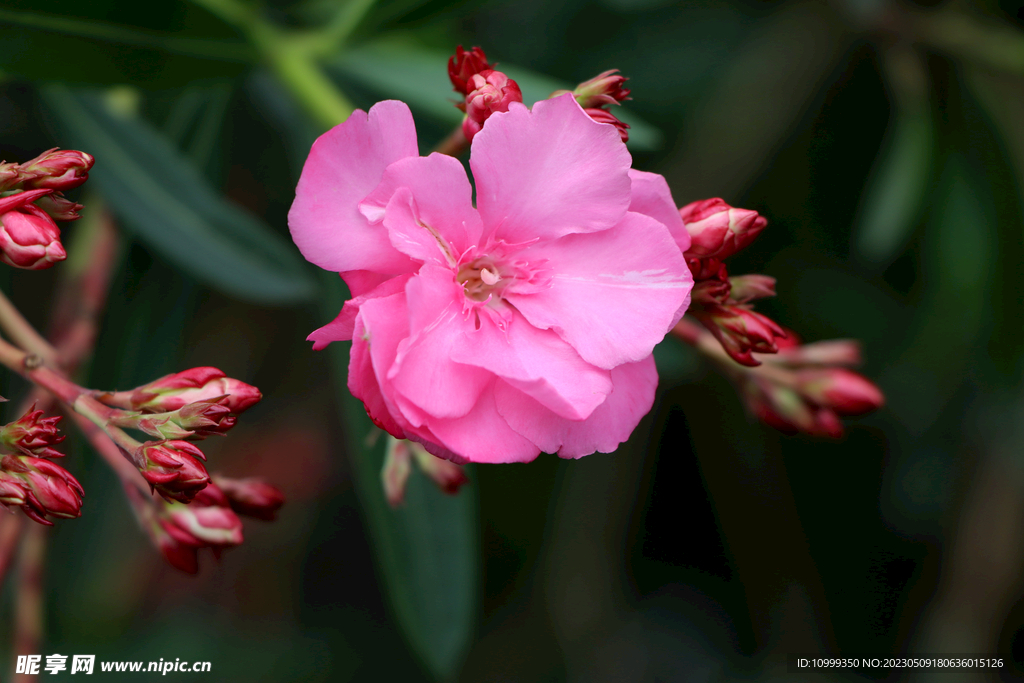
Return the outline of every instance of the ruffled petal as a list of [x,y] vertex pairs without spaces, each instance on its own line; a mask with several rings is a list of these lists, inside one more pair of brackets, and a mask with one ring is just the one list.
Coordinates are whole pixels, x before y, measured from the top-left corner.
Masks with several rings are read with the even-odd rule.
[[663,175],[630,169],[629,174],[631,182],[631,200],[629,211],[649,216],[662,223],[669,231],[682,253],[689,249],[691,240],[676,206],[667,183]]
[[585,362],[573,348],[551,330],[541,330],[533,327],[520,313],[513,311],[503,330],[483,309],[480,314],[480,325],[460,338],[459,343],[452,351],[453,360],[485,368],[537,401],[547,409],[568,419],[585,419],[605,400],[612,387],[608,372]]
[[485,235],[511,243],[521,243],[536,239],[553,239],[570,233],[593,232],[608,229],[620,221],[630,202],[630,185],[628,174],[631,158],[614,127],[597,123],[585,114],[570,94],[535,103],[532,111],[514,102],[507,112],[493,114],[473,141],[470,162],[477,188],[477,205],[485,227]]
[[577,421],[562,418],[547,410],[533,399],[508,385],[499,384],[494,395],[498,411],[512,429],[533,442],[542,452],[555,453],[564,458],[578,458],[595,452],[610,453],[616,450],[620,443],[626,441],[639,422],[650,410],[653,404],[658,379],[653,355],[644,360],[619,366],[611,371],[612,390],[605,401],[585,420]]
[[[452,419],[429,419],[428,425],[432,433],[439,439],[441,444],[458,456],[452,460],[459,462],[498,463],[530,462],[539,455],[540,449],[532,442],[512,429],[500,415],[495,404],[494,388],[490,387],[483,392],[471,411],[463,417]],[[496,384],[502,384],[501,380],[495,379]]]
[[339,272],[358,270],[395,274],[413,271],[413,261],[392,246],[383,227],[370,224],[358,211],[358,203],[378,185],[387,166],[403,158],[418,155],[415,127],[408,106],[398,101],[385,101],[374,105],[368,114],[358,109],[346,121],[327,132],[314,143],[299,180],[295,200],[289,212],[289,225],[293,239],[305,258],[324,269]]
[[[408,303],[410,336],[398,344],[395,362],[388,374],[388,379],[395,391],[395,399],[407,417],[417,426],[430,417],[450,418],[464,416],[472,410],[484,388],[491,383],[493,375],[484,369],[454,361],[451,350],[459,347],[462,336],[473,327],[463,312],[463,292],[449,269],[427,265],[406,285],[406,299]],[[411,402],[418,410],[411,410],[406,402]]]
[[[461,163],[452,157],[435,153],[427,157],[412,157],[395,162],[386,169],[380,184],[360,203],[360,212],[372,223],[383,221],[388,228],[393,247],[419,261],[438,260],[438,252],[445,251],[454,256],[454,260],[471,246],[478,243],[482,229],[480,218],[472,203],[472,188]],[[387,206],[399,188],[407,188],[415,200],[415,222],[386,220]]]
[[653,218],[630,212],[612,229],[597,233],[566,236],[554,241],[541,243],[523,250],[521,256],[532,262],[549,261],[552,275],[549,289],[518,294],[512,286],[504,295],[535,327],[554,330],[576,350],[584,360],[598,367],[607,369],[646,358],[676,322],[685,309],[693,283],[691,273],[668,230]]
[[370,291],[346,301],[337,317],[331,322],[316,330],[307,337],[307,341],[314,342],[313,350],[321,350],[333,341],[346,341],[354,338],[355,320],[361,305],[366,301],[370,299],[390,296],[404,290],[405,285],[411,275],[406,275],[388,279]]

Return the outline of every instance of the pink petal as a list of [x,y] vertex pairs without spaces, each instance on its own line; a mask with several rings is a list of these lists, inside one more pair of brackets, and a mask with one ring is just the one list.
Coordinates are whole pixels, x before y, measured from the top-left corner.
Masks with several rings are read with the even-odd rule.
[[632,184],[629,211],[650,216],[665,225],[676,242],[681,252],[685,252],[690,246],[690,236],[685,227],[665,179],[663,175],[630,169],[629,176]]
[[600,368],[611,369],[623,363],[639,361],[647,357],[681,316],[692,288],[692,276],[674,241],[664,226],[650,217],[630,212],[612,229],[598,233],[566,236],[554,241],[541,243],[523,250],[520,254],[529,261],[548,260],[552,271],[551,287],[545,290],[520,294],[509,288],[504,295],[535,327],[554,330],[576,350],[584,360]]
[[[430,419],[429,428],[442,444],[458,456],[453,460],[484,463],[530,462],[538,456],[540,451],[536,445],[509,427],[497,410],[495,404],[494,389],[489,387],[480,397],[472,411],[463,417],[452,419]],[[494,380],[500,385],[502,381]]]
[[[419,261],[436,260],[442,244],[447,244],[455,259],[471,246],[479,242],[482,227],[479,216],[472,203],[472,188],[461,163],[452,157],[435,153],[427,157],[412,157],[395,162],[386,169],[380,184],[360,204],[360,211],[372,223],[383,221],[389,229],[391,242],[397,249]],[[415,200],[417,222],[408,226],[404,222],[391,225],[385,217],[386,208],[399,188],[408,188]]]
[[479,328],[471,330],[460,339],[452,354],[454,360],[486,368],[558,415],[571,419],[583,419],[590,415],[605,399],[612,387],[608,371],[597,368],[583,360],[575,350],[551,330],[541,330],[534,327],[518,312],[513,311],[505,329],[501,329],[489,316],[481,314]]
[[[493,375],[486,370],[454,361],[451,353],[472,325],[463,313],[464,294],[450,270],[426,264],[419,274],[410,279],[406,287],[406,299],[408,303],[410,336],[398,344],[396,360],[387,377],[395,391],[395,400],[412,423],[419,426],[427,416],[449,418],[465,416],[473,408],[485,387],[491,383]],[[406,402],[411,402],[418,410],[410,410]]]
[[[374,365],[374,352],[376,352],[378,363],[386,366],[391,365],[386,360],[382,363],[382,356],[386,356],[385,339],[376,334],[377,326],[373,325],[374,333],[370,332],[364,324],[365,316],[358,316],[355,321],[355,334],[350,355],[348,382],[348,388],[355,397],[363,402],[368,414],[377,425],[397,438],[405,438],[405,431],[392,414],[381,388]],[[383,299],[385,312],[396,307],[400,299],[404,299],[404,293]],[[373,306],[367,306],[374,318]]]
[[355,320],[361,305],[366,301],[370,299],[390,296],[403,291],[406,283],[411,275],[406,275],[388,279],[378,286],[370,291],[345,302],[341,311],[333,321],[311,333],[306,340],[314,342],[313,350],[321,350],[333,341],[345,341],[353,339]]
[[629,169],[631,158],[614,127],[597,123],[585,114],[570,93],[534,104],[533,111],[514,102],[507,113],[494,113],[473,141],[470,162],[477,188],[477,206],[486,229],[493,231],[493,236],[511,243],[525,242],[536,238],[549,239],[572,233],[601,231],[619,222],[630,201]]
[[512,429],[529,439],[543,452],[556,453],[563,458],[578,458],[595,452],[610,453],[616,450],[619,444],[626,441],[641,419],[652,407],[658,380],[653,355],[638,362],[621,365],[611,371],[612,391],[607,398],[585,421],[568,420],[552,413],[531,398],[507,385],[499,384],[495,396],[499,412]]
[[358,211],[358,203],[379,184],[386,167],[395,161],[418,154],[415,129],[410,111],[403,102],[385,101],[374,105],[368,114],[357,109],[346,121],[327,132],[314,143],[299,180],[295,200],[289,213],[289,225],[293,239],[306,259],[322,268],[338,272],[362,270],[393,274],[408,272],[413,269],[412,261],[392,247],[383,226],[372,226]]

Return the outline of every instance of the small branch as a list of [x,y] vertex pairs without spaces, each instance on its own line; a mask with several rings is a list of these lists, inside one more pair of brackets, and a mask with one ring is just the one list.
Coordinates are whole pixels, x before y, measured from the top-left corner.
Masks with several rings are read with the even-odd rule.
[[[35,654],[39,653],[41,636],[43,631],[43,610],[44,606],[43,593],[43,569],[46,547],[46,527],[34,524],[26,529],[19,555],[19,583],[16,595],[14,648],[15,656]],[[28,683],[34,680],[35,676],[25,675],[15,675],[15,683]]]
[[16,553],[17,545],[24,527],[24,517],[16,512],[8,513],[4,510],[0,510],[0,587],[3,586],[4,577]]
[[0,329],[4,330],[14,342],[23,348],[27,349],[52,365],[56,365],[58,361],[58,355],[56,351],[33,327],[2,291],[0,291]]
[[460,157],[469,147],[469,142],[463,133],[461,124],[454,129],[451,134],[442,141],[433,151],[453,157]]
[[107,435],[102,429],[87,418],[67,408],[66,413],[77,425],[94,449],[125,483],[133,485],[146,495],[150,495],[150,487],[134,465],[127,460],[120,449]]

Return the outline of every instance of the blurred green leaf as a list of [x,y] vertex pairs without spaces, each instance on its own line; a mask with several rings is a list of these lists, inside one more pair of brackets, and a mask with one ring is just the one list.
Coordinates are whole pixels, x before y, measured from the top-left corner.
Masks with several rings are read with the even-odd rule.
[[51,8],[49,13],[0,9],[0,43],[5,47],[0,53],[0,69],[6,73],[35,80],[90,84],[124,83],[165,87],[239,75],[256,59],[252,50],[240,40],[178,35],[132,26],[109,23],[89,16],[61,16]]
[[310,298],[316,290],[315,284],[293,246],[249,213],[220,197],[185,158],[143,120],[113,116],[97,94],[51,84],[39,89],[49,114],[69,145],[91,152],[98,159],[91,175],[115,211],[140,238],[181,269],[221,291],[256,303],[284,305]]
[[[403,506],[392,510],[384,496],[381,478],[386,435],[369,421],[362,403],[347,390],[347,372],[351,343],[335,343],[330,346],[358,493],[384,585],[398,621],[416,653],[438,680],[451,680],[456,676],[473,635],[475,619],[479,611],[480,571],[477,493],[474,485],[465,486],[456,496],[445,495],[413,465]],[[325,286],[329,292],[321,312],[328,319],[335,317],[347,295],[338,276],[324,273]]]
[[932,174],[932,164],[934,153],[934,129],[931,112],[926,109],[903,113],[897,113],[886,148],[879,157],[865,193],[855,231],[856,249],[860,256],[873,265],[886,265],[894,259],[909,239],[923,208]]
[[[463,114],[453,104],[455,97],[447,73],[448,54],[419,47],[401,40],[390,38],[372,42],[347,50],[328,62],[328,68],[382,95],[403,100],[418,110],[455,126],[461,121]],[[558,89],[571,89],[575,86],[501,62],[500,69],[519,84],[526,103],[531,104],[547,97]],[[661,146],[664,137],[658,129],[618,107],[614,109],[615,115],[630,125],[629,147],[638,151],[654,150]]]

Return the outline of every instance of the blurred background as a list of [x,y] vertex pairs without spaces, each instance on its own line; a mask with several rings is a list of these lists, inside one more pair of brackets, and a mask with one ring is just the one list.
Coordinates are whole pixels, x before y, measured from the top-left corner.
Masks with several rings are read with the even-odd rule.
[[[289,501],[276,523],[247,523],[245,543],[190,577],[168,566],[139,530],[114,476],[69,426],[67,467],[86,487],[84,515],[49,532],[43,653],[93,653],[101,660],[208,659],[216,681],[655,681],[802,680],[786,671],[785,654],[1000,653],[1007,663],[1001,674],[961,674],[956,680],[1016,680],[1024,675],[1024,387],[1022,256],[1024,167],[1024,7],[1019,0],[971,2],[672,0],[334,0],[200,1],[0,1],[0,158],[21,162],[52,146],[84,149],[97,157],[90,181],[73,196],[91,212],[112,211],[124,241],[94,359],[81,379],[91,387],[125,389],[187,366],[212,365],[261,389],[265,397],[226,439],[206,443],[210,472],[262,476],[282,487]],[[654,409],[619,452],[566,463],[547,455],[528,465],[471,467],[469,486],[450,499],[414,471],[404,508],[388,509],[378,485],[383,443],[345,389],[347,345],[313,353],[305,336],[334,317],[346,295],[338,281],[303,262],[287,237],[286,216],[309,144],[344,108],[396,97],[411,104],[425,154],[461,120],[446,74],[446,59],[457,45],[478,45],[521,85],[528,102],[614,67],[630,78],[633,99],[623,106],[635,167],[665,174],[678,204],[715,196],[766,215],[770,226],[729,268],[778,278],[778,296],[759,309],[806,339],[855,338],[864,341],[865,373],[882,387],[889,404],[835,441],[783,436],[749,417],[732,386],[688,348],[669,338],[656,351],[662,381]],[[43,328],[59,267],[46,272],[0,271],[0,286]],[[0,604],[0,677],[9,675],[13,581],[8,579]],[[881,672],[805,680],[902,680],[910,676]],[[17,400],[25,384],[5,374],[0,393]]]

